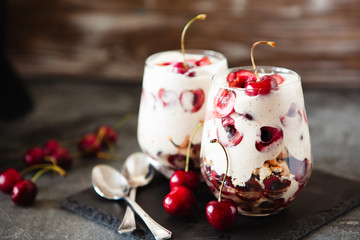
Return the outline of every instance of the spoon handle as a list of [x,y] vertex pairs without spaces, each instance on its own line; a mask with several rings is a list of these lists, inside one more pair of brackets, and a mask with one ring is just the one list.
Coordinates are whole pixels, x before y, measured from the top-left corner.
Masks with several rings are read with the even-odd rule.
[[144,222],[152,233],[156,240],[164,239],[168,239],[171,238],[172,232],[168,230],[160,225],[149,216],[135,201],[130,198],[126,196],[124,198],[133,209],[139,216]]
[[[126,211],[121,224],[118,229],[118,231],[120,234],[129,233],[133,232],[136,228],[136,225],[134,212],[130,206],[127,206]],[[130,190],[129,197],[130,198],[135,201],[136,195],[136,188],[133,188]]]

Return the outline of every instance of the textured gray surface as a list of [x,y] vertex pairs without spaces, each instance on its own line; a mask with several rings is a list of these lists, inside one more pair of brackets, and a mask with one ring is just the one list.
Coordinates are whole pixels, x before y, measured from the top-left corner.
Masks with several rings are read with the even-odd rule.
[[[0,123],[0,171],[12,166],[22,169],[21,157],[26,149],[41,144],[50,137],[65,140],[80,136],[102,124],[114,124],[128,112],[135,114],[130,121],[121,129],[117,146],[117,152],[122,155],[123,159],[132,152],[139,150],[136,137],[137,113],[141,89],[139,85],[126,85],[118,83],[103,83],[54,80],[55,81],[29,81],[29,89],[35,99],[36,109],[24,119],[10,123]],[[65,178],[46,175],[38,180],[39,193],[36,202],[33,206],[25,208],[14,206],[8,195],[0,193],[0,239],[121,239],[126,237],[118,234],[101,225],[92,222],[80,216],[60,208],[60,201],[68,196],[90,187],[90,171],[95,164],[104,163],[120,168],[123,161],[111,161],[92,159],[75,159],[73,167]],[[350,179],[360,181],[360,174],[358,150],[360,138],[360,129],[357,124],[360,117],[360,91],[350,90],[334,90],[304,89],[305,98],[312,140],[314,163],[315,168],[323,171]],[[306,239],[360,239],[360,206],[335,220],[307,236]]]

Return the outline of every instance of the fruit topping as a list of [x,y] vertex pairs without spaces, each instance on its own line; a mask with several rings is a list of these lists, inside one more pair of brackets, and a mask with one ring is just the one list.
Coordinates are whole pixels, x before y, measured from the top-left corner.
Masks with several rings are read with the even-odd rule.
[[182,107],[186,112],[190,112],[192,113],[196,112],[202,107],[205,100],[205,94],[203,90],[202,89],[199,89],[195,90],[184,90],[180,95],[180,103]]
[[7,193],[11,193],[12,189],[14,185],[22,180],[22,178],[17,170],[13,168],[8,168],[10,169],[7,169],[0,174],[0,190],[3,192]]
[[245,85],[245,94],[249,96],[265,95],[269,94],[271,90],[276,90],[278,86],[278,85],[275,79],[272,77],[268,75],[264,75],[266,76],[261,77],[260,81],[252,82],[247,82]]
[[222,118],[222,127],[218,127],[217,131],[217,135],[220,142],[226,147],[232,147],[237,145],[241,142],[243,138],[243,134],[239,133],[239,132],[235,127],[235,123],[234,119],[229,116]]
[[164,107],[171,106],[175,105],[177,101],[178,97],[176,93],[177,92],[172,91],[168,91],[162,88],[161,88],[158,93],[158,96],[162,103]]
[[255,74],[249,71],[245,70],[240,70],[236,72],[229,73],[227,77],[227,82],[229,83],[229,87],[233,87],[244,88],[247,82],[255,82],[257,79]]
[[175,186],[175,187],[171,189],[170,193],[166,195],[163,201],[163,207],[168,214],[178,217],[185,217],[191,215],[195,210],[197,206],[197,202],[195,196],[193,192],[187,188],[183,186]]
[[272,77],[276,80],[278,85],[282,84],[284,81],[284,79],[281,75],[277,74],[272,74],[271,77]]
[[44,159],[45,153],[43,149],[39,147],[35,147],[30,149],[25,153],[25,154],[23,158],[23,163],[24,161],[25,166],[30,166],[44,162]]
[[181,49],[183,57],[183,66],[186,70],[188,67],[187,62],[185,56],[185,35],[187,30],[194,21],[199,20],[205,20],[207,16],[205,15],[207,14],[199,14],[188,22],[185,26],[182,32],[181,37]]
[[199,67],[202,66],[210,65],[211,63],[210,59],[209,58],[205,56],[206,57],[204,57],[199,60],[195,62],[195,65]]
[[215,117],[220,118],[225,117],[231,114],[234,110],[234,108],[236,97],[235,93],[233,91],[226,89],[219,89],[219,90],[215,98],[214,103],[215,104],[214,113]]
[[280,145],[282,141],[283,137],[283,132],[281,128],[272,127],[268,126],[263,126],[265,127],[261,127],[259,137],[260,135],[260,140],[255,142],[256,149],[260,152],[267,152]]

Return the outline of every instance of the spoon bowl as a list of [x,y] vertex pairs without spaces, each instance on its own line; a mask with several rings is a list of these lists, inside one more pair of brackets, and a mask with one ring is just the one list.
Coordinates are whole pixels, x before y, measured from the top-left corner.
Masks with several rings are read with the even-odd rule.
[[133,188],[141,187],[146,185],[153,179],[155,172],[153,168],[147,160],[147,156],[144,153],[138,152],[131,154],[126,160],[123,166],[122,171],[123,176],[126,178],[130,186]]
[[91,174],[92,182],[94,190],[102,197],[111,200],[125,199],[128,203],[144,222],[152,233],[156,239],[167,239],[171,238],[172,233],[168,230],[160,225],[155,221],[133,200],[127,196],[129,190],[129,186],[127,181],[125,177],[119,172],[115,169],[107,165],[101,164],[94,167]]

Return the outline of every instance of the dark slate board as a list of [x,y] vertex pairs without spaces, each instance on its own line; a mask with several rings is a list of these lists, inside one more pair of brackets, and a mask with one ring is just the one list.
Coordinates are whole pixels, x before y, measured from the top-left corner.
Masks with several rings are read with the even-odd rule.
[[[332,220],[342,214],[360,204],[360,182],[352,181],[314,170],[308,184],[299,196],[290,207],[275,215],[263,217],[256,217],[238,216],[236,225],[231,231],[221,232],[216,230],[208,223],[204,211],[208,201],[215,199],[204,182],[197,191],[198,207],[193,216],[183,219],[172,217],[165,212],[162,207],[163,198],[169,191],[168,180],[158,174],[151,184],[146,187],[138,189],[137,201],[150,216],[160,224],[173,232],[173,239],[287,239],[298,239]],[[105,225],[115,232],[120,224],[126,208],[126,203],[122,201],[112,201],[101,198],[90,188],[65,199],[62,203],[63,207],[96,222]],[[153,239],[151,233],[141,219],[137,217],[137,230],[131,234],[121,236],[125,239]]]

